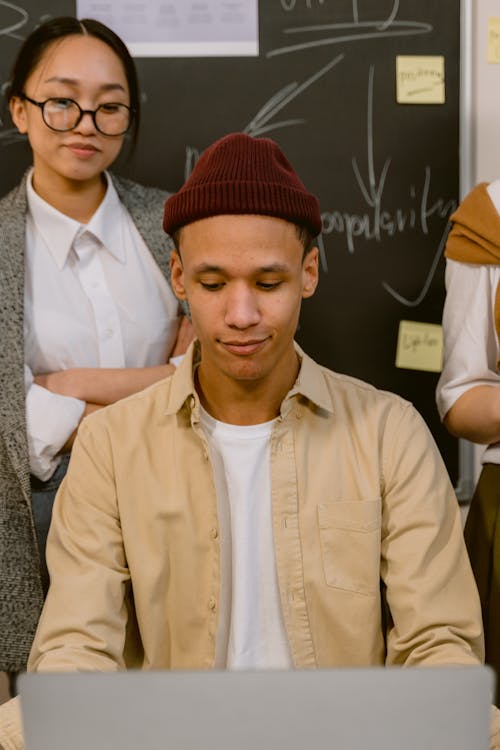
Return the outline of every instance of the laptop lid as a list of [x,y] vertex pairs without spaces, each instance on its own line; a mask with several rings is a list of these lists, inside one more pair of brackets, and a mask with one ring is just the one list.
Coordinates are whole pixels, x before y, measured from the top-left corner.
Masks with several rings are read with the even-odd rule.
[[329,670],[230,672],[215,671],[189,672],[47,673],[23,674],[19,680],[26,750],[180,750],[305,750],[466,750],[488,750],[490,711],[493,677],[487,667],[456,667],[382,668]]

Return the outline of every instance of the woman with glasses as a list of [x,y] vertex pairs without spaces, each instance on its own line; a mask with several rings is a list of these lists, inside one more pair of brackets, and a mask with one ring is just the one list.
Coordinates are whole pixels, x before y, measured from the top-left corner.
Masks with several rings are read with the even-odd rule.
[[96,21],[65,17],[52,19],[35,30],[24,42],[15,61],[8,97],[11,116],[20,133],[27,134],[34,162],[19,186],[0,201],[0,670],[15,672],[24,667],[48,583],[45,561],[45,543],[55,493],[65,473],[74,435],[80,421],[93,411],[141,389],[169,374],[174,369],[169,357],[183,354],[191,337],[190,325],[182,315],[168,282],[169,249],[161,226],[166,193],[113,176],[107,171],[121,151],[126,137],[136,141],[139,123],[140,101],[135,65],[123,42],[107,27]]

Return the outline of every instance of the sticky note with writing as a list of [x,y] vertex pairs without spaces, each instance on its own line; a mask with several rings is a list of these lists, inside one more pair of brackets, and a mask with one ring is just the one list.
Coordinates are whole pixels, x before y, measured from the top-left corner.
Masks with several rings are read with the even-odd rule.
[[494,17],[488,19],[488,34],[487,57],[488,63],[500,63],[500,18],[492,18]]
[[395,367],[401,368],[439,372],[442,368],[443,338],[441,325],[410,321],[400,320]]
[[415,56],[399,55],[396,59],[396,94],[397,102],[403,104],[445,104],[445,61],[443,56]]

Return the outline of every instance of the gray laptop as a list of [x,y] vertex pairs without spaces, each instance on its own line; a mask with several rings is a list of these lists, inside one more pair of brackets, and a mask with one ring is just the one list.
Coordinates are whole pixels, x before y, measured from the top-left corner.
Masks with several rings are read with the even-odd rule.
[[426,667],[250,672],[167,672],[74,673],[70,674],[39,673],[23,675],[20,681],[21,702],[27,750],[202,750],[384,750],[488,750],[490,705],[493,683],[492,673],[485,667]]

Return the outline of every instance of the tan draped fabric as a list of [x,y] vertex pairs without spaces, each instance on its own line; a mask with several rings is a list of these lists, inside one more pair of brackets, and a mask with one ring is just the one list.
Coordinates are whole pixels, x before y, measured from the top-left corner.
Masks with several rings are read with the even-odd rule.
[[[452,228],[448,237],[445,252],[445,257],[461,262],[485,265],[492,264],[500,264],[500,216],[491,199],[487,190],[487,183],[480,183],[467,195],[458,208],[451,216]],[[494,308],[495,326],[498,340],[500,343],[500,283],[496,289]],[[500,370],[500,359],[497,359],[497,370]]]

